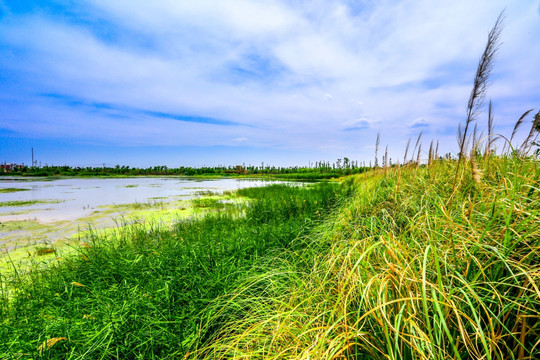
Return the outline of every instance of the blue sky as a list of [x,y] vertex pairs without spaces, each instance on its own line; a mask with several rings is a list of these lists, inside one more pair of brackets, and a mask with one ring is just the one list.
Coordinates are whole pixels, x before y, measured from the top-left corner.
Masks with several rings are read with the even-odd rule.
[[[509,134],[520,115],[530,108],[540,108],[540,5],[538,0],[439,0],[337,0],[333,1],[247,0],[210,1],[166,0],[145,1],[133,0],[0,0],[0,162],[31,163],[31,147],[42,164],[85,166],[115,165],[146,166],[186,166],[251,164],[304,165],[317,160],[333,161],[345,157],[367,163],[374,158],[375,135],[380,131],[382,148],[388,145],[390,158],[401,159],[409,136],[415,138],[421,130],[426,150],[432,138],[440,140],[440,153],[457,152],[456,131],[458,123],[463,120],[476,66],[489,32],[501,10],[506,9],[505,25],[486,100],[493,99],[496,133]],[[486,112],[479,116],[478,127],[485,128]]]

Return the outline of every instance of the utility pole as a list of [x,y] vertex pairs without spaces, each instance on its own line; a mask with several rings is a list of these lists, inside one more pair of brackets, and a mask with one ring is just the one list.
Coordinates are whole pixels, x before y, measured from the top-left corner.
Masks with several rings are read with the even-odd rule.
[[32,146],[32,160],[31,167],[35,166],[34,165],[34,150]]

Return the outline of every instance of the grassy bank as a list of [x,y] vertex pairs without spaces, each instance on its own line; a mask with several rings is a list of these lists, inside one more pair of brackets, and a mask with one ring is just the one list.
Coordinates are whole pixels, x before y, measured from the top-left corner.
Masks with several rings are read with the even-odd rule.
[[[473,163],[464,158],[458,170],[456,160],[434,160],[428,165],[385,168],[346,179],[337,193],[335,184],[322,183],[310,188],[275,186],[239,190],[252,200],[224,207],[206,201],[202,206],[220,208],[198,219],[182,221],[171,231],[155,227],[131,225],[106,238],[93,235],[77,255],[48,270],[28,274],[2,286],[19,289],[2,302],[1,353],[16,358],[152,358],[339,359],[529,359],[539,358],[540,318],[540,164],[535,158],[512,156],[476,156]],[[336,209],[336,199],[343,198]]]
[[304,359],[536,359],[540,357],[540,170],[539,161],[532,158],[487,156],[474,159],[474,164],[465,159],[456,174],[456,161],[435,161],[429,166],[418,167],[414,165],[397,169],[383,169],[349,179],[347,186],[353,193],[332,217],[314,230],[309,236],[295,240],[296,245],[265,264],[264,271],[247,278],[242,285],[210,306],[190,358]]
[[[215,212],[210,211],[197,218],[181,221],[172,230],[149,224],[133,224],[106,235],[90,234],[83,247],[77,249],[75,254],[52,264],[45,270],[38,270],[1,279],[0,324],[0,357],[15,358],[105,358],[126,359],[177,358],[182,356],[198,336],[198,329],[203,311],[215,299],[228,293],[264,258],[273,256],[291,247],[295,238],[316,225],[335,204],[340,196],[336,184],[325,183],[307,187],[274,186],[238,190],[241,196],[250,197],[250,201],[231,204]],[[208,207],[220,205],[209,202],[201,205]]]

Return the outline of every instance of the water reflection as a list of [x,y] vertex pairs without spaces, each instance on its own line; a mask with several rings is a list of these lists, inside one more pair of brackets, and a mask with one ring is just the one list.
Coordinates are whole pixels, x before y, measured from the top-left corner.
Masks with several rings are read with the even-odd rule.
[[[0,190],[9,188],[26,189],[30,191],[0,192],[0,203],[20,201],[34,201],[39,202],[29,206],[0,206],[0,222],[11,221],[33,220],[42,223],[48,223],[60,221],[72,221],[104,211],[107,206],[137,203],[166,202],[182,199],[188,199],[196,196],[197,192],[206,191],[221,193],[225,191],[248,187],[263,186],[277,181],[270,181],[239,179],[203,179],[136,177],[138,178],[74,178],[53,180],[49,179],[35,179],[4,178],[0,179]],[[50,201],[59,201],[54,204]]]

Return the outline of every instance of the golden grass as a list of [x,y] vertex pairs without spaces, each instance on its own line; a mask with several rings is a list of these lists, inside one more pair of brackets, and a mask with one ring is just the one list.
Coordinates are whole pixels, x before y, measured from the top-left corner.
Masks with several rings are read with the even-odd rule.
[[64,337],[54,337],[56,338],[51,338],[43,342],[38,349],[38,351],[40,355],[43,354],[43,351],[48,350],[49,350],[56,344],[62,341],[67,341],[68,339]]
[[[214,314],[202,323],[199,347],[188,356],[193,358],[300,359],[377,359],[530,359],[538,354],[538,339],[540,335],[540,229],[539,196],[530,190],[538,191],[537,177],[539,168],[537,160],[521,158],[490,158],[491,172],[477,177],[462,169],[460,185],[452,209],[445,206],[452,191],[452,177],[457,163],[437,161],[430,167],[393,169],[386,175],[382,169],[367,176],[357,176],[353,181],[358,191],[341,210],[313,235],[305,239],[307,249],[279,256],[269,270],[239,287],[234,294],[215,303],[208,313]],[[222,328],[217,334],[203,341],[207,327]],[[487,166],[487,160],[477,159],[478,172]]]

